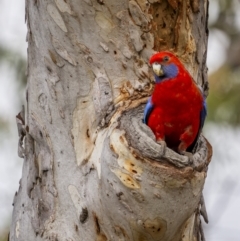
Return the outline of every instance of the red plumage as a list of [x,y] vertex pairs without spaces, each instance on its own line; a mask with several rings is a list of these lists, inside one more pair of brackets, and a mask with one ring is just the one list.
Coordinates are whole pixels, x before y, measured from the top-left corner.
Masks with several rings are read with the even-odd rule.
[[165,140],[168,147],[169,147],[180,152],[186,151],[187,148],[193,143],[197,136],[200,128],[200,114],[203,108],[204,99],[200,90],[193,80],[189,73],[185,68],[178,58],[171,53],[167,52],[161,52],[152,56],[150,60],[150,64],[157,63],[161,65],[163,69],[170,65],[172,66],[176,66],[178,71],[176,76],[168,78],[167,77],[158,83],[156,83],[151,99],[152,109],[149,114],[147,123],[154,133],[156,137],[157,141]]

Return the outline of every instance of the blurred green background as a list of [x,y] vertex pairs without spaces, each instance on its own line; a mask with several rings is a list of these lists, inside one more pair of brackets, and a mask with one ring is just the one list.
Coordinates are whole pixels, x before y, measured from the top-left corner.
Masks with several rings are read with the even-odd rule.
[[[207,241],[240,241],[240,233],[239,218],[240,214],[239,204],[240,200],[240,179],[238,173],[240,169],[240,67],[240,4],[238,0],[210,0],[209,23],[210,31],[208,49],[208,60],[210,89],[207,101],[208,105],[208,113],[207,122],[203,131],[213,146],[214,154],[208,173],[208,177],[205,185],[204,194],[209,216],[210,223],[204,226]],[[15,116],[20,110],[25,98],[26,74],[26,50],[27,44],[25,43],[26,27],[24,23],[24,0],[1,0],[0,5],[0,25],[4,30],[0,37],[0,151],[0,162],[1,166],[0,173],[0,241],[7,241],[11,217],[13,197],[18,188],[18,182],[21,177],[22,160],[17,155],[17,144],[18,140]]]
[[211,40],[216,37],[217,44],[222,50],[219,51],[223,52],[220,62],[219,57],[217,52],[211,50],[211,48],[216,49],[211,42],[209,46],[209,55],[211,55],[211,61],[215,61],[220,63],[220,66],[212,71],[209,77],[210,87],[210,94],[208,98],[208,121],[211,121],[219,123],[226,123],[234,126],[239,125],[240,121],[240,68],[240,6],[239,1],[229,0],[211,0],[210,3],[209,21],[210,35]]

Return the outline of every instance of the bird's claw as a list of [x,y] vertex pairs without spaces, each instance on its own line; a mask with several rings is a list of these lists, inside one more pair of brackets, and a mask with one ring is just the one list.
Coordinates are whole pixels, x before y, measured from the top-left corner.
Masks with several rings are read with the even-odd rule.
[[185,151],[181,151],[180,154],[188,157],[189,163],[190,165],[193,164],[193,154],[189,152]]
[[162,156],[165,155],[166,149],[167,146],[165,141],[161,140],[157,140],[157,143],[161,146],[162,150]]

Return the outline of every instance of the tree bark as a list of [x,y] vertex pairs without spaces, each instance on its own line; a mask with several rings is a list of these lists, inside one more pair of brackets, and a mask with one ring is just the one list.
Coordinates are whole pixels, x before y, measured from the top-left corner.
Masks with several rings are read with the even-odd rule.
[[207,28],[208,2],[195,0],[178,1],[170,0],[130,0],[115,1],[107,0],[58,0],[32,1],[26,0],[26,18],[28,26],[28,76],[26,121],[23,113],[17,116],[20,137],[19,146],[19,155],[24,157],[23,173],[19,189],[14,199],[14,208],[10,236],[10,241],[43,240],[63,241],[78,240],[87,241],[122,240],[175,241],[204,240],[199,216],[204,203],[200,201],[209,162],[211,158],[211,146],[202,135],[192,158],[178,154],[156,143],[153,134],[147,126],[142,123],[143,107],[154,86],[154,80],[148,64],[148,59],[155,51],[166,50],[173,51],[183,62],[198,84],[202,86],[206,97],[208,89],[206,61],[208,32]]

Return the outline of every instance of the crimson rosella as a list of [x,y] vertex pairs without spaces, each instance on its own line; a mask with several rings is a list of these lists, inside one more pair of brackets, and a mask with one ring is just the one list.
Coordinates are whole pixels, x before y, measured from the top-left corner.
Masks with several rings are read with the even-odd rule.
[[148,125],[152,130],[158,142],[165,141],[168,147],[182,154],[187,151],[192,151],[192,150],[196,143],[203,126],[207,112],[205,99],[200,89],[196,84],[189,73],[177,57],[173,54],[169,52],[160,52],[153,55],[150,59],[150,63],[152,66],[156,82],[154,90],[146,105],[144,112],[144,123]]

